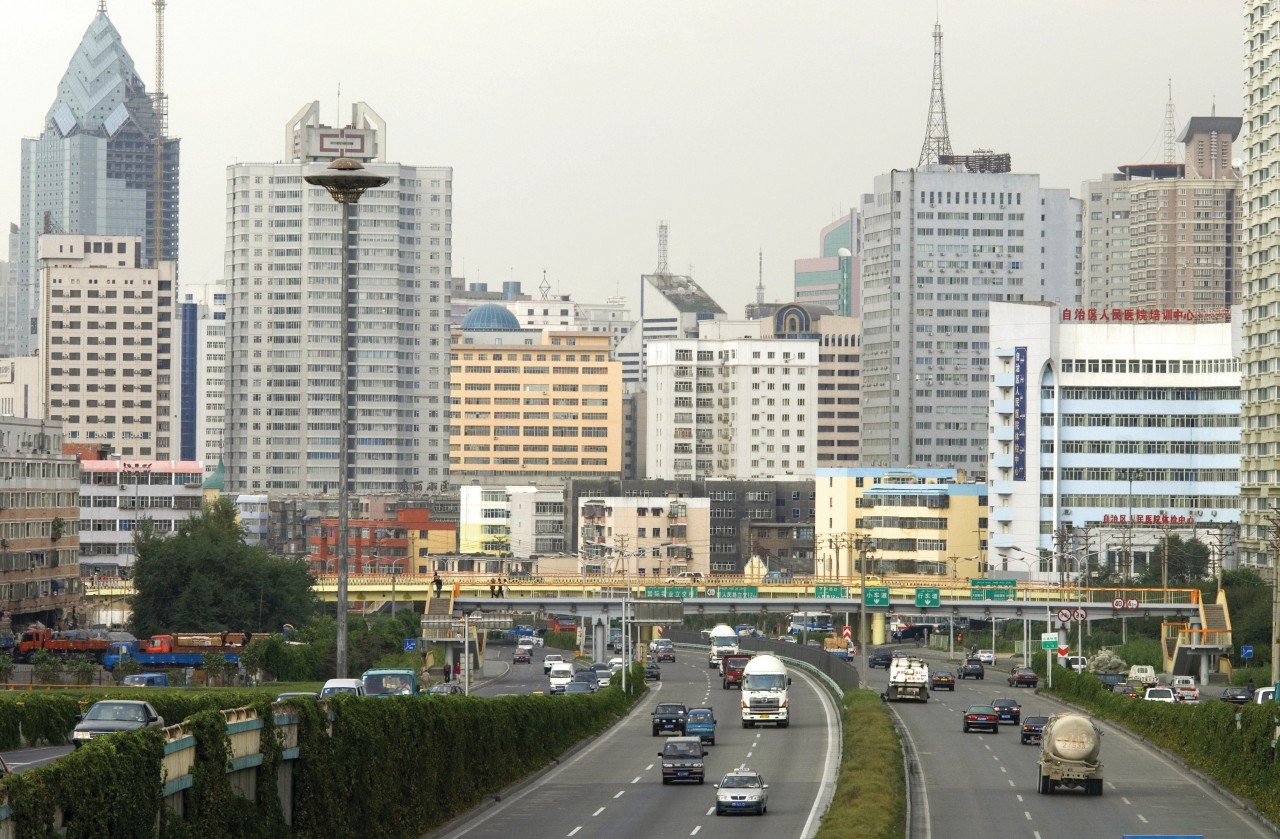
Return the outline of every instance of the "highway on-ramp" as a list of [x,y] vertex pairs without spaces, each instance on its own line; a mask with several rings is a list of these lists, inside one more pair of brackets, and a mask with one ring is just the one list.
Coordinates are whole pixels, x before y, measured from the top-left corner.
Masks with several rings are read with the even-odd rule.
[[[838,709],[812,678],[793,668],[790,698],[792,721],[788,729],[765,727],[744,730],[740,721],[739,690],[723,690],[718,671],[707,666],[706,654],[680,650],[675,663],[663,662],[661,682],[649,682],[651,691],[623,721],[565,757],[560,764],[434,835],[454,839],[480,839],[516,836],[642,839],[663,836],[757,837],[801,837],[813,835],[835,779],[840,750]],[[651,736],[650,713],[658,701],[713,708],[718,722],[716,744],[708,749],[705,784],[662,784],[658,753],[664,738]],[[762,817],[742,815],[715,817],[715,784],[724,773],[743,764],[761,773],[769,786],[769,812]],[[539,650],[531,665],[512,665],[510,676],[485,685],[478,694],[524,693],[531,684],[545,689]]]

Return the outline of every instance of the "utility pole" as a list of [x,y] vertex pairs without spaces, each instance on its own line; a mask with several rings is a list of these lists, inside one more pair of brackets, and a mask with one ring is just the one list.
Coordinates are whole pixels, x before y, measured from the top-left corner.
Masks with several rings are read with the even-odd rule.
[[861,670],[860,687],[866,688],[868,681],[868,669],[867,664],[870,646],[867,642],[867,607],[866,584],[866,564],[868,555],[872,548],[870,536],[864,534],[860,534],[855,537],[854,542],[859,552],[860,589],[862,602],[859,612],[859,636],[860,642],[863,646],[863,654],[860,658]]
[[1272,509],[1266,512],[1265,516],[1270,526],[1269,542],[1268,546],[1271,554],[1272,582],[1273,589],[1272,600],[1271,643],[1271,685],[1280,684],[1280,510]]

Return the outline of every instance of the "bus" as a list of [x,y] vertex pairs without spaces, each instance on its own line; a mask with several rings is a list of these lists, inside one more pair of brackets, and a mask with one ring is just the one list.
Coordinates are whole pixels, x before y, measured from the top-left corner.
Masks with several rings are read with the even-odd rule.
[[788,614],[788,634],[797,635],[806,632],[830,633],[834,631],[833,619],[831,613],[819,611],[801,611]]

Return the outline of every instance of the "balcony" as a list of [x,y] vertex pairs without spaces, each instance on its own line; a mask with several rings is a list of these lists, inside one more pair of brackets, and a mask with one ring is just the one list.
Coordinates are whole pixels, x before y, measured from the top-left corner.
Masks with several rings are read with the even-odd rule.
[[1012,442],[1014,435],[1014,430],[1012,425],[997,425],[992,428],[993,438],[998,441],[1005,442]]
[[993,378],[995,386],[1003,388],[1012,388],[1015,384],[1015,374],[1011,372],[1006,373],[996,373]]
[[1002,468],[1012,468],[1014,457],[1012,453],[992,455],[991,460],[992,467],[997,469]]
[[996,413],[1002,415],[1012,415],[1014,411],[1014,401],[1011,399],[1000,399],[994,401],[993,408]]
[[992,507],[990,510],[991,521],[999,523],[1011,523],[1015,515],[1012,507]]

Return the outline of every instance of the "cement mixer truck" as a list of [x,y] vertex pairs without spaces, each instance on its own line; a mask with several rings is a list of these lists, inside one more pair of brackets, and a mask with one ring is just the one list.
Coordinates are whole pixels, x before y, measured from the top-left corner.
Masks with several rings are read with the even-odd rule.
[[1103,766],[1099,759],[1102,733],[1093,720],[1086,716],[1074,713],[1065,713],[1052,716],[1043,728],[1039,761],[1039,794],[1052,794],[1060,787],[1081,789],[1088,795],[1103,795]]

